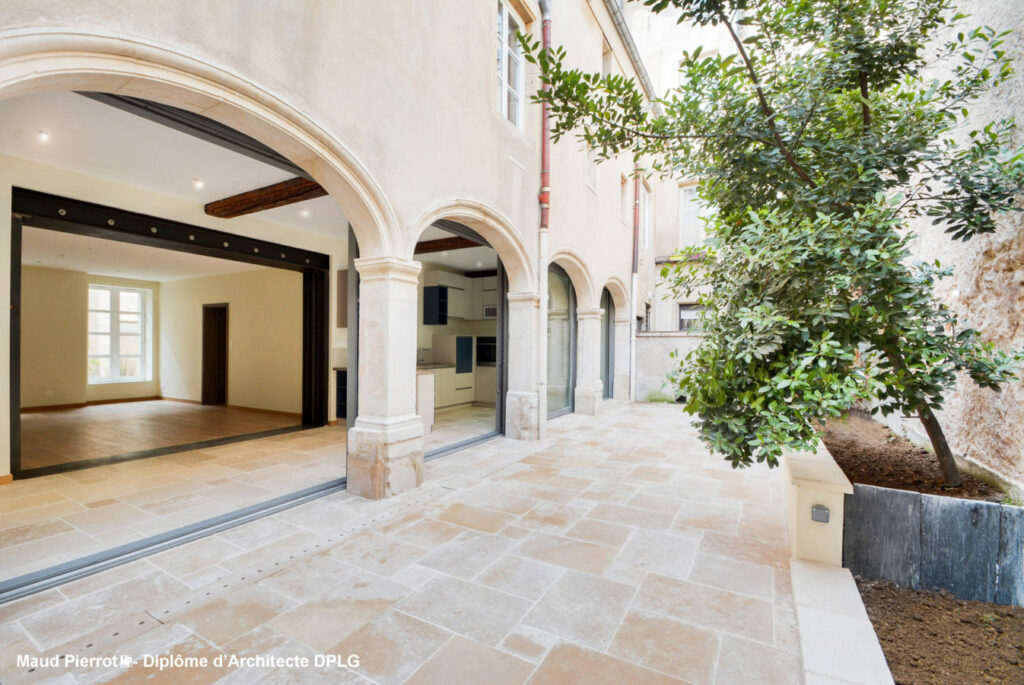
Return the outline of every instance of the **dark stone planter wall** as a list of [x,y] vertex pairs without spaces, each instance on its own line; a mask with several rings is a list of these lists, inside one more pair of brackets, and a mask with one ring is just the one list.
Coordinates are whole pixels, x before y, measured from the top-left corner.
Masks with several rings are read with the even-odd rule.
[[857,484],[852,495],[846,495],[843,550],[843,565],[856,575],[893,582],[897,586],[929,590],[944,589],[963,599],[1024,606],[1024,508],[999,504],[931,495]]

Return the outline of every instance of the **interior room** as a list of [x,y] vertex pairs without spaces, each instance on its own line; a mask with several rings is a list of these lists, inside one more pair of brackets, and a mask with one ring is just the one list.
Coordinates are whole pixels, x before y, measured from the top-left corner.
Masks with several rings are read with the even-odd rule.
[[499,327],[501,287],[498,254],[480,237],[457,225],[436,224],[425,231],[417,244],[416,258],[422,265],[419,290],[417,354],[417,411],[424,422],[424,445],[427,452],[500,431],[498,416]]
[[[278,499],[341,486],[346,473],[346,434],[337,417],[329,366],[346,364],[347,324],[324,305],[319,323],[308,325],[310,292],[318,292],[321,303],[334,291],[336,267],[348,262],[348,220],[326,192],[310,192],[302,170],[251,138],[198,116],[182,120],[153,115],[148,101],[108,101],[89,93],[50,92],[0,102],[0,191],[14,198],[11,235],[12,279],[11,368],[12,388],[11,469],[14,479],[0,494],[0,535],[7,541],[0,562],[0,583],[148,538],[196,527]],[[171,228],[185,230],[184,245],[169,250],[139,236],[112,239],[102,233],[126,230],[124,217],[146,220],[143,232],[160,231],[154,242],[170,240]],[[67,199],[68,213],[45,220],[18,208],[18,193]],[[88,230],[50,225],[74,219],[75,207],[88,205],[120,212]],[[318,330],[315,347],[330,355],[312,365],[304,347],[308,330]],[[188,248],[193,232],[198,243],[220,236],[204,249]],[[317,394],[306,393],[310,377],[321,385]],[[323,282],[311,290],[311,275]]]
[[145,455],[179,445],[208,446],[210,441],[243,436],[262,437],[301,426],[302,277],[298,272],[30,227],[22,231],[21,344],[21,471],[31,473]]

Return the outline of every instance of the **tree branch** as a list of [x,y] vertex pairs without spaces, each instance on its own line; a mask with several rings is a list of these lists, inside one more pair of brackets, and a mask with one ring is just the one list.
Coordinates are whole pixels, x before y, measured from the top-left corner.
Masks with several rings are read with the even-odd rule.
[[785,159],[794,172],[812,188],[817,188],[817,185],[808,173],[797,162],[792,152],[785,143],[775,124],[775,113],[766,98],[751,60],[731,23],[725,15],[723,10],[718,9],[717,13],[721,22],[725,25],[743,61],[756,93],[761,108],[764,113],[775,143]]

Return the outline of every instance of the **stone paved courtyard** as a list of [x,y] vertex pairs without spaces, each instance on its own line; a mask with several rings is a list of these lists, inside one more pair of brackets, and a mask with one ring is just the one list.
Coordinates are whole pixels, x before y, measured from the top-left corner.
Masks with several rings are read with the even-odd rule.
[[[789,556],[777,473],[761,467],[738,473],[702,447],[677,406],[607,404],[599,417],[570,415],[550,422],[548,439],[532,444],[498,439],[426,464],[424,487],[389,500],[375,503],[344,494],[326,497],[235,529],[0,607],[0,682],[35,682],[184,682],[523,683],[785,683],[802,681],[797,628],[789,580]],[[100,665],[70,670],[14,668],[16,654],[239,656],[306,656],[359,654],[359,668],[219,668],[162,670]]]

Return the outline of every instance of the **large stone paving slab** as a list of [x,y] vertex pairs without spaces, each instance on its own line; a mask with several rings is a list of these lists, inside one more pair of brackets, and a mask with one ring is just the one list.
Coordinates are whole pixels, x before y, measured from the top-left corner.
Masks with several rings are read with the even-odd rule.
[[[534,444],[497,439],[426,464],[424,487],[378,503],[343,494],[327,497],[236,529],[0,607],[0,682],[134,682],[157,675],[170,682],[193,682],[510,683],[721,683],[800,682],[802,675],[779,482],[765,467],[735,472],[703,449],[684,415],[674,406],[606,404],[602,417],[564,416],[550,423],[548,439]],[[358,654],[359,668],[277,666],[155,672],[136,665],[28,672],[13,665],[17,653],[268,655],[277,657]],[[241,446],[231,454],[246,458]]]

